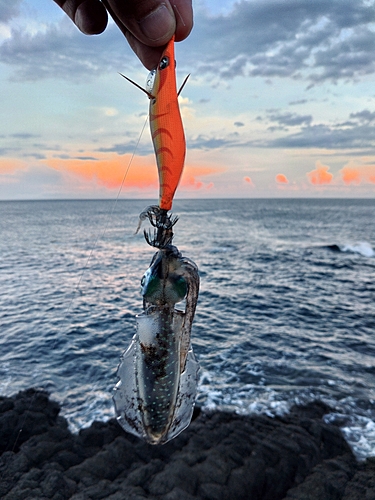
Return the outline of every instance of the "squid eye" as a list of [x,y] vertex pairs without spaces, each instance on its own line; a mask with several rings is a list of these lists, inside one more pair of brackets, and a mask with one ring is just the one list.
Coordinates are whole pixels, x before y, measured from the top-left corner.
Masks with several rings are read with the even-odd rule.
[[166,68],[169,64],[169,58],[166,56],[164,56],[161,60],[159,64],[159,69],[162,70]]
[[146,277],[144,275],[141,280],[141,286],[143,287],[144,286],[146,281]]

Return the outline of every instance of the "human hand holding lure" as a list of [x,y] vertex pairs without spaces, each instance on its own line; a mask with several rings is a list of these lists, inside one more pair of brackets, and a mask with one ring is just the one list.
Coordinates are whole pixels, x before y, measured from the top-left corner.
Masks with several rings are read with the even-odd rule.
[[135,0],[54,0],[66,13],[81,31],[87,35],[94,35],[102,33],[106,29],[109,14],[126,38],[129,44],[146,68],[150,69],[154,68],[160,59],[164,47],[174,33],[177,41],[183,41],[189,34],[193,25],[193,19],[192,0]]
[[[155,229],[153,234],[145,232],[146,242],[159,249],[142,279],[143,313],[137,316],[137,331],[127,351],[123,354],[117,373],[120,379],[115,388],[114,401],[118,421],[124,429],[153,444],[163,444],[175,437],[189,425],[194,407],[198,374],[198,364],[193,353],[190,340],[192,322],[194,317],[199,291],[199,278],[197,266],[190,260],[183,257],[176,247],[172,245],[173,227],[179,219],[168,215],[183,169],[186,149],[184,133],[178,103],[178,96],[187,79],[177,94],[175,73],[174,42],[173,37],[165,49],[156,69],[150,72],[146,90],[124,77],[145,92],[150,99],[150,125],[159,174],[159,206],[148,207],[140,216],[140,223],[147,218]],[[176,309],[175,304],[185,300],[185,311]]]

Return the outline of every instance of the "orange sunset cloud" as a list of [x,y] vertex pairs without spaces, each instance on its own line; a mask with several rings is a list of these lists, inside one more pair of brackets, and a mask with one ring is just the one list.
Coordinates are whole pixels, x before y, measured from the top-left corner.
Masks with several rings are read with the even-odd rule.
[[340,172],[343,180],[345,184],[352,184],[350,183],[359,184],[361,181],[361,176],[359,171],[355,168],[348,167],[344,167]]
[[328,184],[332,182],[333,176],[334,175],[329,172],[328,171],[330,167],[322,164],[319,160],[316,163],[316,168],[310,172],[306,174],[311,184],[318,185]]
[[375,165],[357,165],[353,162],[350,162],[340,170],[340,172],[343,182],[348,185],[351,184],[355,184],[359,185],[361,182],[368,183],[375,183]]
[[[124,186],[132,188],[146,188],[153,187],[158,188],[158,174],[155,159],[152,155],[145,157],[135,157],[131,161],[132,155],[128,154],[120,156],[116,154],[95,154],[98,159],[91,159],[92,154],[88,153],[80,159],[79,157],[73,158],[50,158],[43,162],[51,168],[76,175],[88,181],[93,181],[110,189],[120,188],[125,176]],[[206,186],[199,178],[219,173],[222,169],[214,167],[204,166],[186,166],[179,186],[191,189],[200,189],[204,187],[212,187],[212,183]]]
[[0,175],[6,175],[13,174],[15,171],[20,170],[24,170],[26,167],[26,163],[23,161],[15,159],[0,159]]
[[278,184],[288,184],[289,182],[287,178],[284,174],[277,174],[275,178],[275,179]]
[[214,188],[214,184],[212,181],[205,183],[199,178],[208,176],[215,175],[223,171],[224,169],[219,167],[211,166],[206,166],[186,165],[183,172],[179,187],[184,189],[191,190],[196,190],[203,189],[208,190]]
[[79,157],[66,159],[56,158],[50,158],[44,161],[49,167],[57,170],[79,176],[88,181],[94,181],[110,189],[119,188],[126,174],[125,182],[126,186],[135,187],[148,187],[153,185],[157,186],[157,171],[151,157],[135,157],[130,165],[128,172],[127,170],[132,156],[128,154],[121,156],[114,154],[105,154],[97,155],[97,159],[86,159],[91,156],[89,153],[81,159]]

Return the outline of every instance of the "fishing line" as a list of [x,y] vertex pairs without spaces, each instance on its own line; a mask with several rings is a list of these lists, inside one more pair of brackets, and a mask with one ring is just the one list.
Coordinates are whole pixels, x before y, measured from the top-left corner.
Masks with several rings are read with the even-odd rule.
[[[121,183],[116,197],[111,210],[107,217],[107,222],[106,220],[105,226],[101,234],[98,235],[92,248],[90,252],[86,262],[83,268],[77,285],[74,291],[74,294],[80,289],[80,285],[82,281],[85,272],[88,267],[90,261],[99,241],[104,238],[104,236],[107,230],[114,211],[116,207],[118,201],[127,176],[140,142],[142,136],[148,120],[148,116],[147,116],[140,133],[133,152],[128,164],[127,168],[125,172]],[[68,308],[66,316],[68,315],[74,298],[74,295]]]
[[[80,288],[85,273],[87,269],[100,240],[104,238],[105,233],[106,233],[118,201],[137,150],[148,120],[148,114],[138,137],[138,138],[133,152],[129,161],[116,196],[111,209],[107,217],[103,231],[98,235],[92,247],[84,265],[81,271],[80,276],[66,311],[63,316],[65,322],[70,314],[73,303]],[[27,409],[24,414],[20,428],[18,431],[17,436],[14,442],[11,450],[4,450],[14,452],[26,422],[28,414],[33,406],[37,392],[34,392]],[[52,347],[52,351],[55,349],[58,339],[57,337]],[[4,467],[4,470],[0,477],[1,482],[6,471]],[[67,333],[68,325],[66,327],[65,336]]]

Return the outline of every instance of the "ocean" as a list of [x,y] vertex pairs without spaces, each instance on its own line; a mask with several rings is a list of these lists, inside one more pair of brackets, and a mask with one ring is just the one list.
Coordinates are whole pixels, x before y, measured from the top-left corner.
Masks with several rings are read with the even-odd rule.
[[[286,413],[293,404],[322,400],[333,409],[324,419],[340,427],[359,460],[375,454],[375,199],[228,199],[224,200],[176,200],[172,212],[181,218],[175,227],[174,244],[200,267],[201,288],[192,334],[193,347],[201,367],[197,401],[203,408],[228,410],[244,414],[259,413],[274,416]],[[120,358],[135,332],[135,315],[142,311],[140,281],[155,251],[148,246],[141,233],[134,235],[140,212],[149,204],[149,200],[115,201],[0,201],[0,395],[10,395],[30,387],[46,389],[62,406],[62,412],[74,432],[96,420],[113,418],[112,391],[117,381],[116,371]]]

